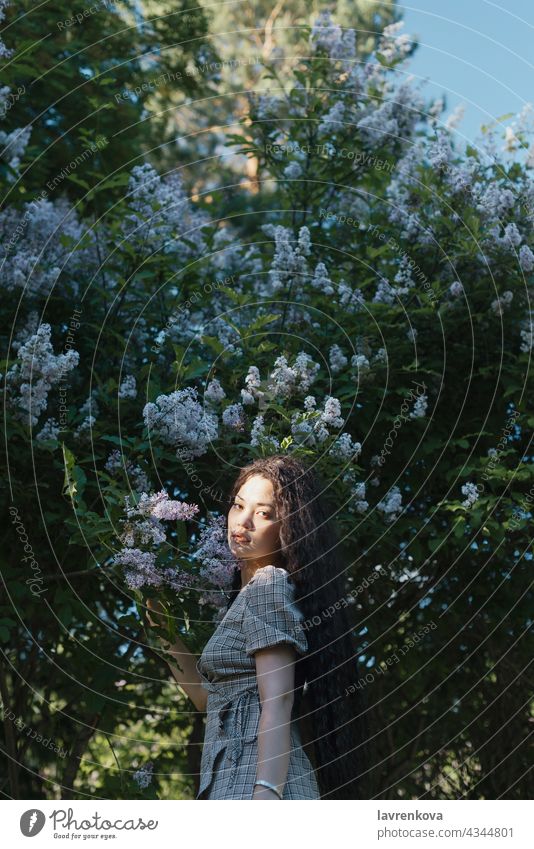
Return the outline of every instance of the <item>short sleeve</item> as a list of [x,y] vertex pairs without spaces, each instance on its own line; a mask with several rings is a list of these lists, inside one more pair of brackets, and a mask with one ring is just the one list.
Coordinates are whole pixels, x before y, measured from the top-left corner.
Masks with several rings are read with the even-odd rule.
[[285,643],[293,645],[299,654],[305,654],[308,650],[308,643],[302,624],[304,617],[296,605],[294,598],[295,587],[289,583],[287,570],[269,565],[259,569],[249,583],[246,589],[245,607],[243,623],[245,635],[245,652],[249,656],[259,649]]

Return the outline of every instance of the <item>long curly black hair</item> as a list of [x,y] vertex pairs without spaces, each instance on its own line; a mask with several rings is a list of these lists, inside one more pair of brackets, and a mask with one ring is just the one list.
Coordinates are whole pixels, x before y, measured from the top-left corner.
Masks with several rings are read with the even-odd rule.
[[[255,460],[241,469],[229,493],[229,508],[243,483],[253,475],[260,475],[272,482],[277,513],[280,519],[280,548],[276,553],[295,586],[295,600],[304,617],[303,626],[308,643],[308,654],[297,658],[295,669],[294,717],[298,719],[303,741],[316,772],[321,798],[334,799],[352,799],[367,798],[367,778],[369,770],[367,708],[364,691],[356,688],[353,683],[358,680],[355,626],[350,612],[353,608],[347,601],[347,570],[342,557],[337,530],[327,508],[323,483],[317,471],[302,460],[290,455],[276,454]],[[231,606],[241,588],[241,575],[237,571],[227,608]]]

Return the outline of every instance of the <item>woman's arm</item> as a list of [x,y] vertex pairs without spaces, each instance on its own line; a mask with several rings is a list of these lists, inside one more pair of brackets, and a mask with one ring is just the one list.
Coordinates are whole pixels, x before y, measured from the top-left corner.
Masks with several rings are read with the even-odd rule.
[[[275,646],[259,649],[255,654],[258,685],[261,707],[258,735],[258,759],[256,779],[264,779],[282,788],[287,778],[291,746],[290,731],[291,716],[294,699],[294,665],[296,654],[294,647],[287,644],[280,644]],[[267,799],[278,800],[278,796],[269,788],[259,785],[254,788],[252,799]]]
[[[162,649],[169,657],[164,657],[173,676],[185,693],[191,700],[198,711],[205,712],[207,705],[207,691],[202,685],[202,680],[196,668],[198,658],[192,654],[182,641],[178,637],[173,644],[159,636]],[[156,620],[153,620],[147,611],[147,619],[150,625],[159,625],[157,618],[164,611],[159,601],[148,599],[147,604],[147,609],[156,614]]]

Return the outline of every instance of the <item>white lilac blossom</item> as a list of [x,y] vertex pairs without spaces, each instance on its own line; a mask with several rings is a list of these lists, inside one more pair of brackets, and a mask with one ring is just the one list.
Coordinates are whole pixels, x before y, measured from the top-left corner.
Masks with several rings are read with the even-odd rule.
[[365,374],[369,372],[371,368],[368,358],[362,354],[354,354],[351,359],[351,366],[357,369],[360,374]]
[[522,270],[526,272],[531,272],[534,268],[534,254],[530,248],[530,247],[523,243],[519,251],[519,260]]
[[331,369],[333,373],[338,373],[346,366],[348,362],[348,358],[343,354],[342,350],[339,345],[335,344],[331,346],[329,353],[329,360]]
[[245,379],[246,388],[241,390],[241,399],[243,405],[253,405],[261,396],[260,388],[261,384],[261,381],[259,369],[255,366],[250,366]]
[[[305,413],[294,412],[291,416],[291,434],[296,444],[304,444],[310,447],[315,447],[325,442],[331,434],[328,427],[340,427],[345,423],[341,415],[341,408],[339,400],[328,395],[324,401],[323,410],[314,410],[315,398],[313,404],[308,401]],[[346,444],[342,441],[342,445]]]
[[397,21],[384,27],[378,43],[377,52],[384,56],[385,60],[389,63],[405,59],[410,53],[412,49],[412,41],[410,37],[407,33],[400,33],[404,26],[404,21]]
[[519,140],[514,132],[513,127],[509,125],[505,129],[505,141],[504,145],[502,149],[508,152],[513,152],[518,148]]
[[430,167],[438,171],[443,168],[447,168],[453,157],[453,152],[449,135],[444,132],[439,132],[436,140],[432,141],[429,145],[427,151],[427,157]]
[[325,264],[321,262],[319,262],[316,267],[311,281],[311,285],[326,295],[330,295],[334,293],[334,288],[328,274]]
[[463,119],[465,112],[465,108],[466,108],[464,103],[459,103],[454,109],[447,118],[445,122],[444,126],[447,131],[450,131],[457,128]]
[[324,407],[320,419],[325,425],[335,427],[340,427],[345,423],[341,415],[341,405],[339,400],[332,396],[326,396],[324,403]]
[[343,280],[341,280],[338,285],[338,295],[339,303],[347,309],[353,312],[360,312],[363,308],[365,300],[363,295],[360,289],[353,289]]
[[45,423],[43,427],[39,432],[36,437],[37,441],[57,440],[61,429],[59,424],[55,418],[49,418]]
[[464,289],[463,284],[459,281],[455,281],[449,286],[449,292],[453,298],[457,298],[464,294]]
[[149,495],[145,492],[141,493],[140,497],[136,504],[131,504],[130,496],[125,496],[126,513],[129,519],[136,515],[162,520],[186,521],[192,519],[199,510],[198,505],[170,499],[168,493],[163,489],[156,493]]
[[131,243],[140,245],[144,250],[148,249],[168,254],[175,254],[182,260],[201,255],[206,248],[202,230],[208,223],[207,216],[193,209],[179,173],[175,172],[162,178],[149,163],[132,167],[128,187],[128,200],[130,212],[125,216],[122,228],[125,238]]
[[118,397],[121,399],[125,399],[129,398],[133,399],[137,398],[136,378],[132,375],[127,375],[121,383],[118,392]]
[[330,11],[325,10],[320,13],[313,23],[309,40],[310,48],[315,52],[323,49],[332,60],[340,60],[344,62],[344,67],[351,68],[350,60],[356,58],[356,32],[352,29],[342,29],[339,25],[334,23]]
[[157,568],[155,564],[156,558],[156,552],[150,551],[143,551],[137,548],[129,548],[127,547],[122,549],[112,558],[114,565],[118,565],[123,567],[125,580],[130,589],[139,589],[145,585],[159,587],[163,585],[164,581],[163,575]]
[[374,362],[387,364],[388,360],[387,350],[384,348],[379,348],[374,356]]
[[331,446],[328,453],[335,458],[343,460],[351,460],[354,462],[357,460],[361,453],[362,448],[361,443],[352,441],[352,437],[347,433],[343,433],[338,436],[336,440]]
[[427,115],[433,122],[437,120],[443,112],[445,108],[445,103],[443,97],[437,97],[431,104],[428,109]]
[[305,352],[300,352],[297,356],[294,363],[293,368],[297,376],[297,389],[300,391],[308,391],[316,379],[320,366],[319,364],[314,362],[310,355]]
[[165,395],[158,396],[155,403],[149,403],[144,407],[143,414],[146,427],[151,435],[155,434],[166,444],[179,449],[182,458],[188,460],[201,456],[207,452],[210,444],[218,437],[218,418],[213,414],[204,410],[197,399],[197,391],[193,386]]
[[153,765],[151,761],[143,767],[139,769],[134,772],[132,778],[138,785],[140,789],[145,789],[151,783],[152,779]]
[[450,164],[445,174],[445,179],[453,194],[464,192],[472,187],[479,167],[477,160],[473,157],[469,157],[458,165],[454,164]]
[[376,292],[373,298],[373,302],[383,303],[389,305],[394,304],[396,297],[395,290],[385,278],[381,278],[378,283]]
[[325,133],[330,134],[343,130],[345,113],[345,104],[341,101],[336,101],[326,114],[323,117],[317,128],[319,133]]
[[244,267],[250,268],[252,273],[259,273],[263,270],[261,260],[258,267],[257,264],[259,258],[256,253],[254,246],[250,246],[243,257],[243,250],[244,246],[240,243],[238,235],[234,228],[229,226],[225,226],[217,230],[213,237],[212,246],[211,262],[215,267],[224,271],[226,277],[231,272],[238,272]]
[[479,499],[479,495],[477,487],[474,483],[469,482],[461,486],[461,493],[467,497],[462,503],[465,508],[469,508]]
[[534,343],[534,333],[531,325],[530,329],[520,329],[521,344],[520,345],[520,351],[524,353],[529,353],[532,351]]
[[301,256],[306,256],[310,255],[311,251],[311,242],[309,228],[305,226],[303,226],[299,229],[298,244]]
[[428,405],[428,399],[426,394],[422,394],[417,397],[413,409],[410,413],[410,418],[414,419],[424,417],[426,413]]
[[245,423],[245,411],[241,403],[235,403],[225,408],[222,414],[222,419],[224,425],[238,431],[243,431]]
[[49,294],[60,280],[64,280],[70,294],[77,296],[79,291],[78,276],[94,273],[99,267],[95,234],[79,221],[76,210],[65,197],[52,201],[41,198],[27,203],[20,209],[10,206],[0,212],[0,283],[5,290],[23,289],[25,294],[31,297]]
[[255,417],[251,430],[250,441],[251,447],[256,447],[266,445],[273,447],[275,449],[280,449],[280,442],[274,436],[266,434],[265,429],[264,416],[260,414]]
[[320,368],[319,364],[313,362],[312,358],[305,352],[299,352],[294,363],[290,368],[286,357],[282,355],[275,360],[274,368],[269,377],[267,388],[267,394],[277,400],[288,400],[295,391],[308,391],[315,379]]
[[494,225],[494,227],[489,230],[489,233],[498,245],[512,250],[519,246],[522,240],[522,236],[518,229],[517,225],[513,222],[506,224],[502,238],[499,234],[500,230],[499,224]]
[[364,482],[357,482],[355,473],[353,469],[349,469],[342,475],[342,479],[346,484],[350,486],[350,493],[347,508],[349,512],[362,514],[367,511],[369,504],[365,499],[366,493],[366,487]]
[[403,287],[406,291],[415,285],[412,276],[412,268],[410,262],[414,264],[413,260],[409,260],[408,256],[403,255],[400,260],[398,269],[395,275],[394,280],[396,283],[403,284]]
[[167,537],[163,527],[159,521],[154,519],[149,519],[141,521],[124,522],[122,531],[119,537],[122,544],[127,548],[136,548],[140,546],[159,545],[166,541]]
[[293,180],[299,179],[302,176],[303,172],[301,165],[298,162],[294,161],[289,163],[283,171],[283,175],[286,179]]
[[[15,129],[9,133],[0,130],[0,158],[4,160],[18,175],[22,157],[28,145],[32,130],[31,124],[24,127]],[[8,174],[7,181],[11,183],[16,179],[13,174]]]
[[313,419],[305,418],[298,412],[292,414],[291,423],[291,434],[294,442],[299,445],[305,445],[309,447],[315,447],[317,444],[317,438],[321,437],[320,441],[324,441],[329,435],[328,431],[324,426],[319,426],[317,421],[314,425]]
[[393,147],[403,140],[409,138],[412,134],[416,124],[424,113],[424,100],[413,86],[413,74],[387,95],[388,99],[381,102],[377,109],[373,100],[367,112],[357,123],[363,142],[370,146],[377,145],[383,145],[387,148]]
[[394,485],[382,500],[377,504],[377,508],[384,516],[386,522],[389,523],[395,521],[402,512],[402,495],[398,486]]
[[377,108],[372,108],[369,113],[360,119],[357,124],[362,140],[370,146],[380,144],[391,144],[399,137],[400,131],[398,123],[395,116],[395,108],[393,103],[388,101],[383,103]]
[[277,118],[279,116],[282,105],[282,100],[268,94],[252,92],[248,92],[247,96],[249,100],[251,114],[255,113],[258,119],[261,120]]
[[485,186],[482,186],[477,192],[477,210],[481,212],[488,220],[497,221],[503,218],[507,212],[515,206],[515,197],[511,190],[503,188],[494,181]]
[[85,415],[85,417],[73,433],[74,438],[79,438],[85,435],[87,431],[91,431],[96,422],[96,418],[99,412],[99,407],[95,397],[97,391],[92,391],[84,403],[79,410],[79,415]]
[[65,354],[54,355],[51,340],[51,325],[43,324],[24,344],[20,345],[15,363],[7,373],[5,378],[8,396],[17,409],[15,414],[17,418],[27,422],[32,426],[36,425],[40,415],[47,406],[49,392],[52,386],[63,380],[65,375],[77,366],[79,361],[79,353],[71,349]]
[[26,317],[24,325],[22,328],[18,329],[11,344],[13,350],[18,351],[21,346],[26,342],[28,338],[36,333],[40,323],[39,318],[39,313],[35,310],[31,310]]
[[239,332],[225,321],[222,316],[218,316],[209,322],[210,330],[215,333],[219,341],[223,346],[225,351],[233,353],[237,356],[242,356],[243,353],[239,346],[241,339]]
[[269,274],[269,280],[272,294],[294,282],[300,285],[307,275],[308,269],[305,257],[309,251],[309,237],[299,235],[296,247],[293,247],[294,237],[291,230],[280,225],[265,224],[262,228],[266,235],[274,237],[275,245],[275,251]]
[[505,310],[509,308],[511,303],[513,299],[513,294],[510,290],[506,290],[508,291],[503,292],[501,296],[492,301],[491,306],[492,311],[498,316],[502,316]]
[[225,516],[215,516],[210,514],[207,524],[200,529],[199,543],[194,556],[201,564],[200,573],[202,578],[208,581],[211,585],[225,589],[231,588],[234,576],[240,565],[229,548],[227,537],[227,521]]
[[223,400],[226,396],[226,394],[218,379],[214,377],[207,385],[204,396],[205,400],[211,404],[217,404]]
[[304,400],[304,406],[305,410],[309,412],[314,410],[316,407],[316,402],[317,404],[315,397],[310,395],[311,396],[306,396]]
[[121,451],[117,449],[113,449],[113,451],[109,454],[104,467],[107,472],[112,476],[120,469],[125,473],[134,490],[138,492],[143,492],[150,489],[150,483],[146,474],[139,465],[134,464],[131,460],[125,458]]

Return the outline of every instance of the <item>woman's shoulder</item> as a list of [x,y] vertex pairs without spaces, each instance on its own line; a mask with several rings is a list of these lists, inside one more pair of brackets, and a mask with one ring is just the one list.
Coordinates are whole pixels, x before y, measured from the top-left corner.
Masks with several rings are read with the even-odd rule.
[[270,564],[258,569],[248,583],[257,582],[255,583],[267,582],[275,580],[280,580],[284,581],[291,576],[285,568]]

